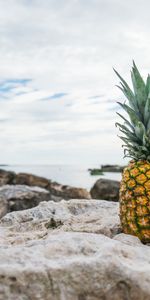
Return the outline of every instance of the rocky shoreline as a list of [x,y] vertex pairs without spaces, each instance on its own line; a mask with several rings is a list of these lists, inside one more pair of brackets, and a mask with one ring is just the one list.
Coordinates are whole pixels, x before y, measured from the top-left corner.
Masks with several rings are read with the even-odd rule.
[[62,197],[63,199],[78,198],[82,198],[89,199],[90,195],[86,189],[73,187],[67,185],[63,185],[56,182],[54,182],[46,178],[38,176],[33,174],[23,173],[16,173],[11,171],[7,171],[2,169],[0,169],[0,186],[7,185],[20,185],[35,186],[46,189],[46,190],[50,191],[51,194],[55,196]]
[[[121,232],[119,217],[119,204],[115,202],[118,196],[119,182],[97,180],[90,193],[86,190],[60,185],[44,178],[30,174],[21,174],[0,170],[0,265],[0,300],[6,299],[15,300],[93,300],[150,300],[150,245],[143,245],[137,237],[126,235]],[[101,196],[107,191],[106,200],[102,200]],[[80,197],[72,200],[71,195]],[[83,194],[87,199],[80,198]],[[100,200],[93,200],[96,196]],[[112,188],[109,193],[108,186]]]
[[67,185],[63,185],[43,177],[38,176],[33,174],[23,173],[17,173],[0,169],[0,187],[1,187],[5,185],[23,185],[31,187],[37,187],[45,189],[49,191],[49,195],[51,198],[51,200],[58,201],[61,199],[69,200],[70,199],[88,199],[92,198],[97,199],[101,199],[118,201],[119,197],[119,182],[114,180],[102,179],[97,180],[95,184],[93,186],[90,191],[88,191],[84,188],[80,188],[74,187]]

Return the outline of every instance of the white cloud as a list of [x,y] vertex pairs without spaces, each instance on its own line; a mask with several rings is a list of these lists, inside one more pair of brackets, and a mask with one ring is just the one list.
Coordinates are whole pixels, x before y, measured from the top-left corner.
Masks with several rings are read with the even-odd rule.
[[[116,101],[123,98],[114,85],[119,82],[113,71],[112,66],[118,69],[128,80],[132,57],[136,60],[145,76],[150,66],[149,25],[150,27],[149,11],[150,5],[148,0],[144,1],[144,5],[138,0],[129,1],[109,0],[95,0],[91,1],[77,0],[47,0],[43,1],[37,0],[0,0],[0,81],[14,79],[32,79],[25,85],[18,82],[13,89],[4,92],[0,91],[0,136],[1,162],[12,163],[26,163],[30,162],[37,163],[67,163],[89,163],[121,162],[123,154],[114,124],[117,119],[115,115]],[[58,93],[67,93],[59,98],[47,99]],[[94,98],[97,94],[101,97]]]

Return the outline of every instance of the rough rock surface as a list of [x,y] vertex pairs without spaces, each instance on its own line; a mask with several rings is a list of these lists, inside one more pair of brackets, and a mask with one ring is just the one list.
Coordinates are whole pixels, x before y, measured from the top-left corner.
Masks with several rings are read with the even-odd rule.
[[141,247],[141,242],[138,237],[122,233],[121,233],[117,235],[112,239],[114,239],[120,241],[128,245],[138,246],[139,244]]
[[15,176],[15,173],[10,171],[6,171],[2,169],[0,169],[0,186],[2,186],[8,184],[12,184],[13,181]]
[[121,182],[107,179],[100,179],[96,181],[96,182],[92,188],[90,192],[93,199],[101,199],[113,201],[118,201],[119,199],[119,193],[120,183]]
[[52,201],[46,202],[42,202],[36,207],[29,210],[19,211],[10,213],[3,217],[1,221],[1,225],[14,226],[18,230],[24,232],[33,229],[35,230],[41,228],[59,228],[59,230],[68,231],[86,232],[93,233],[101,233],[111,237],[115,236],[120,230],[118,211],[118,202],[114,207],[114,203],[112,202],[92,200],[89,201],[81,199],[83,200],[73,200],[65,201],[63,200],[58,203]]
[[14,181],[14,184],[24,185],[33,186],[37,186],[39,187],[47,189],[46,188],[48,187],[50,180],[47,179],[43,177],[37,176],[32,174],[24,173],[17,173],[15,177],[13,183]]
[[91,197],[90,193],[85,189],[83,188],[78,188],[65,185],[62,185],[55,182],[50,182],[49,187],[48,185],[48,190],[50,190],[52,194],[56,196],[61,197],[66,200],[69,199],[90,199]]
[[51,201],[40,203],[38,207],[23,211],[13,212],[8,214],[2,218],[0,226],[0,300],[6,299],[15,300],[106,300],[150,300],[150,247],[142,244],[137,238],[120,233],[118,213],[118,203],[104,201],[90,200],[72,200],[55,203]]
[[73,187],[57,183],[45,178],[31,174],[25,173],[21,173],[17,174],[13,172],[0,169],[0,186],[6,185],[7,184],[16,185],[20,185],[35,186],[47,189],[54,197],[52,198],[56,201],[58,201],[62,199],[89,199],[91,198],[90,194],[86,189]]
[[50,192],[49,192],[45,189],[44,189],[37,187],[31,187],[23,185],[5,185],[1,187],[0,188],[0,206],[2,202],[3,204],[3,198],[7,204],[7,210],[10,211],[15,211],[19,210],[28,209],[38,205],[41,201],[49,201],[51,198]]
[[7,200],[6,201],[5,197],[1,196],[3,197],[0,197],[0,218],[7,214],[9,211],[9,206]]

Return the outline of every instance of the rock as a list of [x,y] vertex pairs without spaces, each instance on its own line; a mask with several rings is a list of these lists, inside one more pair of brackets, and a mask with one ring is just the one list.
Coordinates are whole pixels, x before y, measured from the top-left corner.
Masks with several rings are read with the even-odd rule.
[[5,197],[0,197],[0,218],[1,218],[6,214],[9,212],[9,208],[7,200],[6,201]]
[[68,199],[90,199],[90,193],[85,189],[72,187],[64,185],[58,184],[60,183],[52,182],[52,181],[45,178],[30,174],[24,173],[20,173],[16,175],[15,184],[23,184],[31,186],[38,186],[44,188],[45,188],[50,191],[53,196],[54,194],[54,198],[55,200],[55,196],[60,198],[56,198],[57,201],[62,198],[67,200]]
[[92,201],[84,200],[72,200],[66,201],[62,200],[61,202],[57,203],[52,201],[46,202],[41,202],[38,207],[33,208],[29,210],[14,212],[10,213],[3,217],[1,221],[1,225],[15,226],[17,228],[22,231],[28,230],[30,224],[30,228],[39,228],[39,225],[45,228],[61,227],[61,230],[66,231],[71,231],[95,233],[102,233],[110,237],[114,236],[120,232],[120,228],[118,212],[118,203],[116,203],[104,201],[90,200]]
[[86,189],[82,188],[78,188],[65,185],[62,185],[55,182],[50,182],[48,188],[51,192],[53,195],[58,196],[66,200],[69,199],[89,199],[91,198],[90,194]]
[[120,182],[112,180],[106,179],[100,179],[96,181],[96,182],[92,188],[90,192],[93,199],[101,199],[113,201],[118,201],[119,199],[119,194]]
[[6,204],[7,202],[7,210],[11,211],[15,211],[20,210],[31,208],[38,205],[41,201],[48,201],[51,199],[51,195],[50,194],[47,190],[37,187],[30,187],[23,185],[6,185],[2,187],[0,187],[0,203],[5,199]]
[[7,184],[11,184],[13,182],[15,175],[15,173],[10,171],[7,171],[0,169],[0,186],[6,185]]
[[52,194],[51,195],[50,200],[55,201],[53,202],[58,202],[62,200],[64,198],[57,196],[56,196]]
[[57,183],[43,177],[37,176],[32,174],[24,173],[15,174],[14,172],[8,171],[0,170],[0,186],[2,186],[8,184],[20,185],[35,186],[43,188],[48,190],[51,194],[51,198],[55,201],[59,201],[62,199],[90,199],[91,197],[89,192],[85,189],[68,186]]
[[50,180],[47,179],[42,177],[31,174],[25,173],[19,173],[18,175],[17,173],[14,181],[14,184],[22,185],[35,186],[43,188],[47,188],[49,184]]
[[[32,209],[8,214],[2,219],[0,227],[0,295],[0,300],[6,299],[13,300],[31,299],[34,300],[92,300],[150,300],[150,247],[137,243],[133,244],[125,244],[124,241],[110,238],[116,234],[114,230],[110,233],[113,225],[119,226],[119,219],[117,219],[118,203],[104,201],[90,200],[70,200],[57,203],[51,201],[40,203],[39,206]],[[69,224],[81,224],[75,228]],[[97,229],[103,227],[103,234]],[[78,231],[79,227],[81,232],[72,232],[72,230]],[[105,221],[106,214],[108,221]]]
[[130,235],[122,233],[119,234],[114,237],[114,239],[119,241],[128,245],[137,246],[143,246],[143,245],[139,238],[135,236]]

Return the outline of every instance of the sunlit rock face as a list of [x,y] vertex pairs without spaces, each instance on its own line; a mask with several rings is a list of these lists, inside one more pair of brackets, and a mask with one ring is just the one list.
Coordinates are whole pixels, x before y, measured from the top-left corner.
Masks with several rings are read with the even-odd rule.
[[36,207],[29,209],[6,214],[1,220],[0,227],[0,299],[8,299],[59,300],[97,300],[101,299],[110,300],[120,300],[125,299],[146,300],[150,300],[150,246],[144,245],[135,237],[122,234],[119,223],[118,210],[118,203],[99,200],[82,200],[61,201],[57,203],[52,201],[42,202]]

